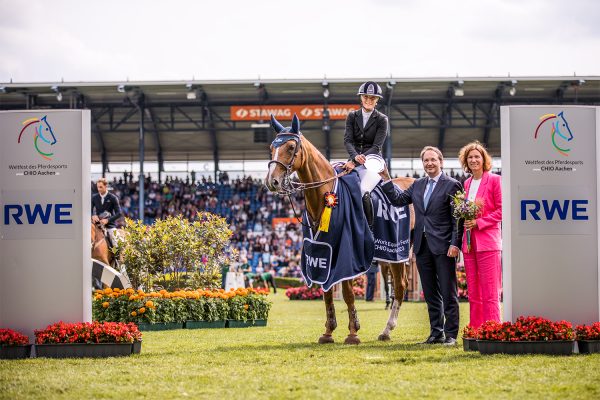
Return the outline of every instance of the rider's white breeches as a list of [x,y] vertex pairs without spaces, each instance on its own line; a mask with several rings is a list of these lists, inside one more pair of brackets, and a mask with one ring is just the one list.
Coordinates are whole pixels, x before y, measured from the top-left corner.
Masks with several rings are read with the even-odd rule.
[[377,185],[381,179],[380,175],[378,173],[369,170],[362,165],[355,168],[359,175],[360,181],[361,196],[367,192],[371,192]]

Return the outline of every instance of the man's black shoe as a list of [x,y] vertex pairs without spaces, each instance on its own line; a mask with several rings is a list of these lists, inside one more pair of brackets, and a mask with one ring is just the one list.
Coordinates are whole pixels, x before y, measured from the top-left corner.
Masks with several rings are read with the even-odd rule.
[[457,342],[455,338],[451,337],[447,337],[444,341],[443,345],[446,346],[453,346],[457,345]]
[[443,336],[439,337],[437,337],[429,336],[425,341],[420,343],[421,344],[441,344],[445,342],[445,338]]

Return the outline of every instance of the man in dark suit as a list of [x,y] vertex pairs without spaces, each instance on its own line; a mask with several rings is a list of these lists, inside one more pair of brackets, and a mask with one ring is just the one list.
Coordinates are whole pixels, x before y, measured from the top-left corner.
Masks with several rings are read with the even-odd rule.
[[459,310],[455,259],[459,254],[464,226],[455,220],[452,214],[452,196],[462,189],[462,184],[442,172],[443,156],[440,150],[431,146],[426,146],[421,153],[422,162],[427,176],[417,180],[404,192],[394,185],[387,170],[380,174],[386,181],[381,187],[394,206],[404,206],[413,203],[415,215],[415,229],[414,249],[430,320],[430,334],[423,344],[441,343],[448,345],[455,345],[459,327]]
[[99,178],[96,184],[98,192],[92,196],[91,204],[92,206],[92,223],[101,223],[107,230],[111,246],[116,246],[116,238],[115,234],[116,228],[115,222],[122,217],[122,212],[120,206],[118,197],[108,191],[107,182],[106,178]]

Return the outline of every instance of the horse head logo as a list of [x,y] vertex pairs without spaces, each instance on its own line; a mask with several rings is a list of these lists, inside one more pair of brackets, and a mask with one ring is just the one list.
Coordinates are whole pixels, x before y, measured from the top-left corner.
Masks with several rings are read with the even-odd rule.
[[[557,152],[565,156],[568,156],[571,149],[567,147],[569,142],[573,140],[574,136],[564,115],[563,110],[558,114],[546,114],[539,118],[541,121],[536,128],[534,138],[537,139],[540,128],[548,121],[553,120],[550,124],[551,126],[551,140],[554,147]],[[556,143],[558,139],[559,143]]]
[[34,118],[28,119],[22,122],[23,127],[20,132],[18,138],[18,143],[21,143],[22,134],[28,130],[33,131],[33,143],[36,150],[40,155],[42,157],[47,160],[51,160],[54,153],[52,152],[45,152],[40,149],[39,139],[43,141],[43,146],[52,146],[56,144],[57,140],[52,128],[47,119],[47,115],[41,118],[42,119]]

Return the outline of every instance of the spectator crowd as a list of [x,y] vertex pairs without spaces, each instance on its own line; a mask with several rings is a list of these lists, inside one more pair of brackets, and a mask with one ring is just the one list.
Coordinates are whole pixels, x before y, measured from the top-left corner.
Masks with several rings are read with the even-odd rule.
[[[231,241],[239,253],[239,269],[256,273],[267,271],[279,276],[300,277],[300,253],[302,245],[302,236],[301,225],[296,218],[295,212],[300,216],[304,209],[304,202],[301,193],[292,198],[293,208],[289,198],[272,193],[267,190],[262,180],[246,177],[230,180],[226,171],[219,174],[217,182],[213,182],[211,177],[203,176],[197,180],[194,172],[185,179],[167,177],[164,183],[159,183],[147,177],[144,183],[145,192],[143,222],[150,225],[156,220],[180,214],[191,220],[198,211],[206,211],[220,215],[226,219],[233,234]],[[110,190],[119,197],[124,216],[133,219],[139,219],[139,183],[133,180],[133,174],[125,172],[123,177],[110,182]],[[451,170],[451,175],[462,181],[467,178],[463,175],[456,175]],[[284,223],[273,223],[275,218],[284,218]],[[96,186],[92,183],[92,191],[96,192]]]

